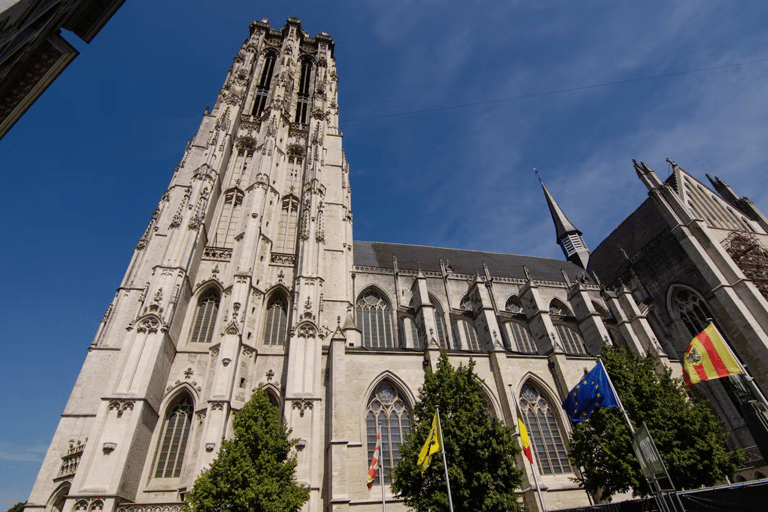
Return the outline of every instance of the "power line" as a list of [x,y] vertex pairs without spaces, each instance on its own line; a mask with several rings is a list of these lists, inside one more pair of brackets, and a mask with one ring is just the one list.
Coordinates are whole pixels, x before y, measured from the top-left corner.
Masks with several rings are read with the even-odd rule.
[[593,89],[657,79],[736,67],[768,62],[768,57],[739,63],[733,63],[666,73],[648,76],[568,88],[542,92],[525,94],[503,98],[452,105],[448,105],[429,108],[363,117],[345,121],[345,123],[352,123],[367,120],[400,117],[424,113],[443,111],[469,107],[487,105],[512,101],[516,100],[547,96]]

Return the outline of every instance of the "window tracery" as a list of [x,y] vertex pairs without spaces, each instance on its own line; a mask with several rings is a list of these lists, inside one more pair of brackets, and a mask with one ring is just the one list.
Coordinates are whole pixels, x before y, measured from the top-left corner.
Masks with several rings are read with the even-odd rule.
[[282,295],[278,294],[271,298],[267,307],[267,312],[265,322],[264,341],[265,345],[276,346],[285,344],[287,329],[287,314],[288,308],[287,302]]
[[680,288],[673,294],[673,305],[683,322],[688,329],[691,336],[695,336],[708,325],[707,319],[712,317],[707,307],[697,294],[687,289]]
[[192,423],[193,404],[191,399],[188,395],[184,394],[169,411],[164,423],[154,476],[156,478],[177,478],[181,475],[186,447]]
[[430,296],[430,299],[434,307],[435,320],[437,333],[437,339],[438,343],[441,348],[450,349],[449,342],[447,335],[447,330],[445,318],[445,315],[439,301],[434,296]]
[[527,326],[520,322],[513,321],[505,324],[509,338],[514,343],[513,350],[522,353],[534,354],[539,352]]
[[270,87],[276,59],[275,53],[270,52],[265,55],[265,59],[260,80],[256,90],[256,95],[252,112],[252,115],[259,116],[262,114],[266,107]]
[[568,354],[586,354],[587,352],[582,336],[574,327],[564,324],[556,324],[555,327],[562,343],[564,352]]
[[301,60],[301,72],[300,79],[297,102],[297,107],[294,123],[307,124],[307,114],[309,102],[310,88],[310,81],[312,69],[312,63],[310,59],[306,58]]
[[214,290],[210,290],[199,299],[195,321],[193,325],[190,341],[194,343],[209,343],[213,340],[213,335],[219,304],[219,294]]
[[526,384],[522,387],[520,398],[520,405],[522,415],[530,436],[532,445],[536,453],[536,461],[540,473],[544,475],[552,475],[568,473],[572,472],[562,437],[552,407],[536,387]]
[[298,216],[299,204],[297,199],[293,196],[288,196],[283,199],[282,204],[281,215],[278,227],[278,235],[274,247],[273,252],[291,254],[295,252],[296,239],[296,235],[298,228]]
[[214,241],[213,246],[217,247],[232,248],[234,245],[234,241],[237,234],[237,230],[240,220],[242,210],[243,192],[239,190],[231,190],[225,193],[223,205]]
[[522,305],[519,298],[515,296],[511,296],[507,301],[505,307],[505,311],[515,314],[520,314],[524,312]]
[[357,302],[356,308],[357,322],[358,326],[362,330],[363,346],[370,348],[394,348],[394,343],[391,322],[391,311],[388,303],[377,291],[370,289],[363,294]]
[[[368,403],[366,421],[368,453],[367,461],[371,461],[377,440],[377,425],[381,433],[381,458],[384,468],[384,485],[391,485],[391,470],[401,459],[400,446],[410,430],[411,416],[405,403],[400,397],[396,387],[388,381],[383,381],[377,386]],[[377,472],[374,484],[380,485],[380,472]]]

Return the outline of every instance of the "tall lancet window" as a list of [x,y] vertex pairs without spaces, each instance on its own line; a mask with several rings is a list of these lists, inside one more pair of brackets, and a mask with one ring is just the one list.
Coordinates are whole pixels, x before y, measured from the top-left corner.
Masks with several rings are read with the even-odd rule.
[[232,248],[234,244],[234,240],[237,234],[237,230],[241,217],[242,211],[243,193],[238,190],[231,190],[225,193],[224,201],[214,241],[214,246]]
[[673,296],[673,305],[692,337],[694,337],[706,327],[708,323],[707,320],[711,315],[704,301],[695,293],[689,290],[681,288],[676,291]]
[[213,333],[219,305],[219,297],[215,290],[211,290],[204,295],[199,300],[194,324],[192,329],[191,342],[210,343],[213,338]]
[[192,424],[193,403],[189,396],[184,394],[169,411],[165,421],[156,463],[155,478],[178,478],[181,474],[187,442]]
[[273,252],[282,253],[295,253],[296,235],[298,227],[298,214],[299,204],[297,199],[292,196],[284,198],[282,202],[282,208],[280,220],[278,227],[278,235],[274,245]]
[[[391,470],[401,459],[400,446],[410,430],[410,415],[404,402],[399,396],[397,389],[390,382],[384,381],[377,386],[369,401],[366,423],[367,433],[368,456],[366,460],[370,462],[375,449],[377,438],[377,431],[380,430],[382,447],[381,459],[384,467],[384,483],[388,486],[391,482]],[[378,470],[373,484],[377,485],[381,483],[379,470]]]
[[445,318],[445,315],[439,301],[434,296],[430,295],[430,300],[434,306],[434,311],[437,334],[436,332],[438,344],[441,348],[450,349]]
[[287,302],[284,297],[280,295],[276,295],[270,301],[267,307],[267,311],[265,327],[265,345],[284,345],[285,343],[287,328],[287,310],[288,312]]
[[551,475],[567,473],[571,472],[571,468],[553,409],[549,403],[534,386],[525,384],[521,390],[520,403],[523,419],[529,432],[536,455],[536,460],[540,474]]
[[276,55],[273,53],[269,53],[265,55],[264,63],[260,80],[256,90],[256,92],[252,115],[259,116],[261,115],[266,107],[272,77],[276,59]]
[[358,327],[362,330],[363,346],[370,348],[390,348],[395,346],[393,337],[391,321],[391,311],[388,302],[378,293],[374,290],[367,290],[357,302],[356,309]]
[[297,106],[295,120],[296,123],[305,124],[307,123],[307,114],[309,102],[310,90],[310,83],[312,67],[311,59],[306,58],[301,60],[301,73],[298,93]]

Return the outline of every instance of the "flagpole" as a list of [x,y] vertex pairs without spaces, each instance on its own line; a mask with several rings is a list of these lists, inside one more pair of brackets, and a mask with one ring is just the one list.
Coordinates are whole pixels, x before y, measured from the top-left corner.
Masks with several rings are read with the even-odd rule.
[[384,467],[383,463],[384,455],[383,444],[381,440],[381,426],[380,422],[377,422],[378,433],[377,433],[380,445],[379,467],[379,471],[380,479],[382,490],[382,508],[383,512],[386,512],[385,488]]
[[436,406],[436,411],[438,422],[438,429],[440,433],[440,444],[444,465],[449,504],[450,511],[453,512],[453,506],[450,486],[447,463],[445,451],[445,444],[444,442],[441,424],[439,412],[439,405]]
[[636,434],[635,430],[632,424],[617,392],[612,382],[610,375],[604,365],[600,356],[598,356],[598,363],[602,365],[604,372],[606,376],[612,392],[617,401],[619,409],[621,410],[628,425],[632,436],[634,438]]
[[[531,472],[533,476],[538,497],[542,508],[542,512],[546,512],[546,507],[544,502],[543,497],[538,480],[536,467],[534,468],[533,462],[529,461],[531,469]],[[518,418],[522,418],[522,413],[521,411],[513,390],[512,384],[508,384],[512,398],[516,411]],[[533,459],[533,453],[531,449],[531,456]],[[524,459],[527,457],[523,457]]]

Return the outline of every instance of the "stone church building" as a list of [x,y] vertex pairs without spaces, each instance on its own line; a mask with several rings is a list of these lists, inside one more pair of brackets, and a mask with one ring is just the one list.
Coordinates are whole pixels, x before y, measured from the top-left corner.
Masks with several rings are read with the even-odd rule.
[[[653,354],[680,374],[679,356],[708,317],[713,318],[763,389],[768,389],[768,277],[766,273],[768,220],[751,203],[714,177],[714,191],[677,166],[666,183],[644,164],[635,164],[638,174],[650,197],[592,252],[543,186],[565,260],[354,240],[351,207],[351,173],[342,148],[333,39],[325,31],[311,38],[294,17],[277,31],[264,20],[251,22],[249,38],[238,51],[213,109],[207,112],[172,176],[94,338],[26,506],[27,511],[177,512],[200,471],[216,457],[222,438],[232,436],[231,419],[261,384],[298,438],[297,480],[312,490],[305,511],[380,511],[382,481],[368,491],[365,478],[374,445],[376,421],[383,425],[383,458],[387,469],[399,461],[399,445],[410,427],[411,411],[426,370],[435,367],[440,347],[447,349],[454,366],[473,359],[485,387],[489,413],[511,426],[517,423],[511,392],[519,399],[536,454],[536,468],[518,458],[525,474],[522,494],[530,510],[537,510],[532,472],[537,471],[548,510],[589,504],[588,496],[573,482],[576,470],[566,458],[570,425],[559,404],[606,342]],[[729,429],[732,446],[749,448],[754,456],[740,478],[759,477],[767,444],[759,427],[764,412],[741,383],[708,385],[701,393],[711,399]],[[390,495],[388,472],[383,479],[391,510],[406,510],[401,500]]]

